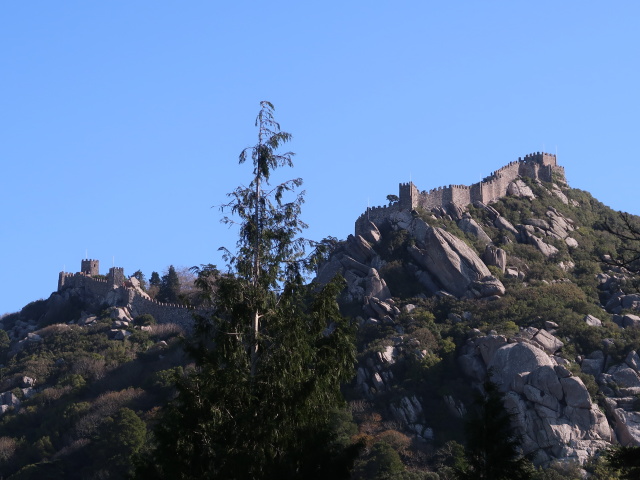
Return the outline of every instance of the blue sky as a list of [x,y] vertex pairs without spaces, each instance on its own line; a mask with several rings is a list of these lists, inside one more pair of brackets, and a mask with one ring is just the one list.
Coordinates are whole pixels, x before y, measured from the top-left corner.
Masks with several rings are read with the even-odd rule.
[[638,214],[638,149],[640,2],[550,1],[259,2],[167,1],[40,1],[0,3],[0,314],[13,311],[56,290],[58,271],[77,271],[84,254],[100,260],[103,274],[114,262],[129,274],[140,268],[147,276],[170,265],[189,266],[205,263],[222,264],[217,248],[235,245],[235,232],[220,224],[217,208],[237,185],[249,182],[250,167],[237,165],[238,152],[257,141],[253,124],[261,99],[273,102],[282,128],[295,136],[288,147],[296,153],[294,169],[282,172],[281,178],[302,177],[307,194],[303,214],[310,238],[346,237],[367,205],[379,205],[409,177],[423,190],[449,184],[471,184],[520,156],[542,150],[557,152],[571,186],[588,191],[610,207]]

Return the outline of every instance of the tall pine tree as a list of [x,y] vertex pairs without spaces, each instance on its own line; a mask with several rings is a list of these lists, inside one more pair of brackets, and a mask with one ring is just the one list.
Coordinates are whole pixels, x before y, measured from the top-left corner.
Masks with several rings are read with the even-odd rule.
[[229,194],[231,201],[222,208],[230,214],[222,222],[239,224],[239,236],[235,252],[225,251],[230,271],[218,277],[213,302],[214,315],[210,318],[200,318],[197,325],[198,337],[191,350],[198,367],[178,383],[178,399],[167,409],[156,433],[158,443],[152,475],[162,478],[215,478],[236,479],[255,478],[347,478],[351,450],[337,443],[331,428],[331,413],[343,403],[339,384],[351,378],[355,356],[352,328],[339,313],[336,298],[343,285],[339,278],[315,294],[304,282],[305,249],[309,244],[299,236],[306,225],[299,219],[304,194],[294,192],[302,183],[301,178],[270,185],[271,172],[278,167],[292,166],[292,152],[278,154],[279,147],[291,139],[291,135],[281,130],[273,115],[274,106],[263,101],[257,118],[258,144],[241,152],[240,163],[251,160],[253,164],[252,180],[248,186],[241,186]]
[[179,278],[173,265],[170,265],[168,269],[167,274],[163,275],[160,284],[158,293],[156,297],[158,301],[169,303],[178,303],[181,287]]
[[463,480],[511,480],[515,479],[524,480],[532,478],[533,468],[530,462],[522,455],[520,447],[521,441],[511,425],[511,414],[504,409],[503,397],[498,388],[492,381],[486,381],[484,385],[484,392],[478,396],[468,415],[466,426],[467,442],[465,451],[466,461],[466,466],[458,471],[458,479]]

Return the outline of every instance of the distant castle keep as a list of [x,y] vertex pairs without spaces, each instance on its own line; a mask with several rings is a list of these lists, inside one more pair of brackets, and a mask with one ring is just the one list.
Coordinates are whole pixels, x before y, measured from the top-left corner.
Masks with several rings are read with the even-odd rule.
[[99,260],[86,259],[81,261],[81,271],[76,273],[60,272],[58,282],[58,292],[65,286],[82,287],[86,288],[89,286],[93,293],[104,295],[109,291],[120,286],[124,286],[125,280],[124,272],[122,267],[111,267],[106,278],[94,278],[99,276]]
[[546,182],[550,182],[555,178],[566,182],[564,168],[557,164],[556,155],[542,152],[536,152],[512,162],[496,171],[481,181],[470,186],[460,185],[452,185],[436,188],[429,191],[420,191],[412,182],[399,184],[399,201],[389,206],[369,207],[366,212],[357,219],[355,227],[356,234],[363,232],[368,221],[380,221],[393,212],[421,208],[429,211],[434,208],[444,207],[450,203],[463,207],[478,201],[487,204],[498,200],[506,196],[509,184],[519,177],[526,177]]
[[188,330],[192,329],[194,322],[191,310],[185,306],[177,304],[170,304],[159,302],[133,287],[132,283],[125,278],[123,267],[111,267],[106,277],[99,276],[99,260],[87,259],[81,261],[81,271],[76,273],[60,272],[58,280],[58,292],[66,288],[82,289],[87,296],[106,297],[109,293],[114,292],[120,306],[127,306],[134,317],[146,313],[151,314],[158,323],[176,323],[184,327]]

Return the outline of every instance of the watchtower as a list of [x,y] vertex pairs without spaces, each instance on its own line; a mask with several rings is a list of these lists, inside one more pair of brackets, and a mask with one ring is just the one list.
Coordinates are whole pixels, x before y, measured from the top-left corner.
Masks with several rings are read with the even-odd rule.
[[411,182],[407,183],[399,183],[399,207],[402,209],[410,209],[414,208],[418,205],[419,191],[415,185]]
[[[535,163],[541,165],[546,166],[557,167],[557,160],[556,155],[544,152],[536,152],[527,155],[523,158],[524,162]],[[518,160],[520,161],[523,159],[519,158]]]
[[95,276],[99,275],[99,260],[86,259],[81,261],[81,273],[90,276]]
[[125,280],[124,271],[123,267],[110,267],[108,275],[108,279],[111,285],[118,287],[123,285]]

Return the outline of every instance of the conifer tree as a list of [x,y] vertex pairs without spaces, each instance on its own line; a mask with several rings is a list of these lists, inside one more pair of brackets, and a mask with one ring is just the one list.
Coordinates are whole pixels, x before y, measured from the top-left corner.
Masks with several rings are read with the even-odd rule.
[[619,447],[612,447],[607,453],[606,457],[609,464],[620,471],[620,478],[624,480],[631,480],[640,478],[640,447],[636,446],[623,446]]
[[153,271],[150,278],[149,282],[150,286],[157,287],[161,286],[161,279],[158,273],[159,272]]
[[[340,445],[330,427],[331,411],[343,403],[339,386],[352,375],[355,356],[352,328],[339,313],[336,298],[344,284],[338,278],[316,293],[304,284],[305,249],[310,244],[299,237],[305,225],[299,218],[304,194],[294,192],[303,182],[298,178],[270,186],[271,172],[278,167],[292,166],[292,152],[278,154],[279,147],[291,139],[291,135],[282,131],[273,116],[274,106],[263,101],[257,119],[258,143],[240,153],[240,164],[251,159],[253,166],[252,180],[248,186],[241,186],[229,194],[231,201],[221,208],[230,214],[222,222],[239,225],[239,236],[235,252],[225,251],[230,271],[217,277],[213,299],[214,316],[198,318],[197,341],[190,347],[198,368],[178,383],[179,397],[167,410],[156,432],[158,443],[152,475],[161,478],[346,478],[353,450]],[[211,269],[203,269],[203,275],[208,275]]]
[[520,439],[511,426],[511,415],[505,410],[502,395],[494,383],[487,381],[484,385],[484,393],[478,397],[469,414],[466,427],[467,438],[466,453],[466,464],[463,470],[459,470],[458,475],[459,480],[510,480],[517,479],[524,480],[532,478],[533,470],[531,463],[523,457],[520,448]]
[[157,296],[158,301],[170,303],[177,303],[179,299],[180,289],[180,281],[176,271],[173,265],[170,265],[167,274],[163,275]]

